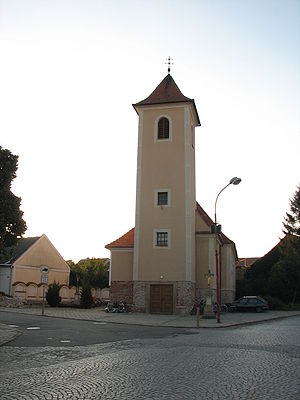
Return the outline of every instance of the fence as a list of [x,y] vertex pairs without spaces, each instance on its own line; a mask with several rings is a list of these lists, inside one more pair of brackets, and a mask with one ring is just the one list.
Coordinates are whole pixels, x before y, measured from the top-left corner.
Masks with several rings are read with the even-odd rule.
[[[43,284],[37,284],[33,282],[23,283],[25,282],[17,282],[13,284],[13,297],[16,297],[29,303],[41,303],[43,296]],[[76,287],[74,286],[60,285],[60,291],[59,293],[62,300],[60,301],[63,303],[71,303],[75,301],[76,295]],[[92,288],[91,290],[93,298],[99,300],[105,301],[109,299],[109,289],[107,288],[102,289],[98,288]],[[49,285],[45,284],[45,293],[47,293],[48,286]],[[81,291],[81,287],[79,287],[79,294]]]

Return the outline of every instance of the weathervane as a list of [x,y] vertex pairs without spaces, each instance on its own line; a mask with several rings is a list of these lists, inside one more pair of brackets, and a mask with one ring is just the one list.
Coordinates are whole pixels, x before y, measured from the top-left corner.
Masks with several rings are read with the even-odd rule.
[[168,61],[164,64],[168,64],[168,74],[170,74],[170,73],[171,67],[170,69],[171,63],[173,66],[174,63],[170,61],[173,61],[174,60],[170,58],[170,55],[166,60]]

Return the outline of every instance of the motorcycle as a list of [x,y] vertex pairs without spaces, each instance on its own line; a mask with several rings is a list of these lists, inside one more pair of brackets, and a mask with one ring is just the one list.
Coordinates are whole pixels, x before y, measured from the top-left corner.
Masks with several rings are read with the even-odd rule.
[[129,310],[126,304],[126,302],[122,301],[118,302],[114,302],[112,306],[111,306],[109,302],[107,303],[105,309],[103,310],[107,313],[111,313],[109,312],[116,313],[125,313],[129,312]]

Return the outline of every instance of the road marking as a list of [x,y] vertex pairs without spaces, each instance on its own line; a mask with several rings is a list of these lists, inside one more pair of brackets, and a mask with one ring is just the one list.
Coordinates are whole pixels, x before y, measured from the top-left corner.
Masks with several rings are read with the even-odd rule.
[[51,337],[46,338],[49,340],[50,340],[54,339]]
[[25,329],[29,330],[38,330],[41,328],[39,327],[29,327]]
[[20,326],[17,325],[7,325],[12,328],[16,328]]
[[104,325],[108,323],[104,322],[93,322],[93,324],[98,325]]
[[68,340],[60,340],[61,343],[69,343],[72,341]]

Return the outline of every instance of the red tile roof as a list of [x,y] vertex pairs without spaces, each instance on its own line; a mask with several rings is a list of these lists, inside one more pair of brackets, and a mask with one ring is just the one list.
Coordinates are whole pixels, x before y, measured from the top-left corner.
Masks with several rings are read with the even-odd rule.
[[[198,212],[203,220],[208,226],[210,228],[211,225],[215,223],[214,222],[208,215],[204,210],[199,204],[197,201],[196,206],[196,212]],[[234,244],[234,242],[227,237],[222,231],[220,235],[220,236],[224,244]],[[199,231],[198,233],[200,233]]]
[[134,246],[134,228],[132,228],[132,229],[116,240],[106,245],[105,248],[109,249],[118,248],[133,248]]
[[214,223],[213,221],[204,210],[199,204],[200,203],[196,202],[196,212],[198,212],[203,220],[208,226],[209,227]]
[[145,99],[133,105],[133,106],[137,112],[137,107],[147,105],[151,105],[169,103],[187,102],[192,103],[194,108],[197,120],[198,125],[201,126],[200,121],[194,100],[187,97],[183,95],[179,88],[170,74],[168,74],[161,82],[151,94]]
[[[106,245],[105,248],[109,249],[120,248],[133,248],[134,246],[134,228],[133,228],[116,240]],[[202,218],[209,228],[207,232],[195,232],[199,234],[204,233],[210,233],[210,226],[214,223],[213,221],[199,204],[200,203],[196,203],[196,212],[198,212]],[[224,244],[233,244],[234,246],[234,242],[231,240],[222,232],[220,235],[221,239]]]

